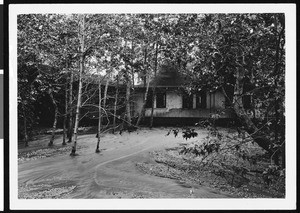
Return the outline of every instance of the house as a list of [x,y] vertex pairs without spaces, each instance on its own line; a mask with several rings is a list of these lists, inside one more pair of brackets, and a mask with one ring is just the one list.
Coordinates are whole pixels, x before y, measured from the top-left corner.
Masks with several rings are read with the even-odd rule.
[[[205,89],[205,85],[200,91],[187,93],[184,89],[183,85],[189,82],[188,77],[181,75],[176,69],[169,66],[166,66],[161,68],[161,69],[157,76],[150,82],[148,95],[146,104],[145,119],[149,119],[151,117],[152,103],[152,91],[155,86],[155,93],[153,117],[156,123],[172,123],[182,121],[190,123],[189,121],[193,122],[202,119],[209,118],[214,113],[222,111],[220,118],[231,118],[230,110],[225,107],[225,97],[222,92],[223,91],[218,90],[211,92]],[[142,109],[146,88],[144,84],[135,87],[134,106],[134,116],[137,117]]]

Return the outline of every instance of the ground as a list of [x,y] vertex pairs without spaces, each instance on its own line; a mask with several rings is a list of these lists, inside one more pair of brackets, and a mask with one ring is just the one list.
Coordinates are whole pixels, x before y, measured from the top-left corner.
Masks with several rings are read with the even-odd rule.
[[[77,154],[74,158],[70,155],[72,143],[62,147],[62,136],[58,135],[54,142],[54,146],[50,148],[47,145],[51,135],[42,135],[30,142],[27,148],[19,146],[18,167],[18,183],[19,191],[18,195],[19,199],[50,198],[56,199],[67,198],[190,198],[228,198],[251,197],[282,197],[282,193],[277,193],[257,184],[244,184],[236,186],[225,181],[207,168],[202,170],[198,165],[197,158],[185,156],[179,154],[180,147],[188,142],[181,137],[167,136],[168,128],[155,128],[151,129],[143,128],[131,133],[126,132],[114,134],[107,133],[101,136],[100,153],[95,153],[97,139],[94,134],[84,134],[79,136]],[[200,141],[208,134],[205,129],[197,128],[198,137],[188,141],[192,144],[195,140]]]

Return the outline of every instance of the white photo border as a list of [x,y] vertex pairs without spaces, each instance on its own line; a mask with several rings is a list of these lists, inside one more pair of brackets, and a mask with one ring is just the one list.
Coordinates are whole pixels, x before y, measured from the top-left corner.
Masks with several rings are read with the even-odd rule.
[[[10,173],[10,209],[15,210],[35,209],[44,210],[54,209],[61,210],[73,209],[80,210],[90,210],[95,209],[99,210],[118,209],[147,209],[152,210],[159,209],[170,210],[168,209],[185,210],[212,209],[218,210],[223,209],[296,209],[296,4],[147,4],[149,5],[141,4],[10,4],[9,8],[9,115],[10,119],[9,126]],[[273,198],[271,199],[260,198],[250,199],[103,199],[99,200],[95,199],[76,199],[76,201],[69,199],[42,199],[38,200],[18,199],[18,163],[17,158],[18,154],[17,145],[17,71],[17,14],[30,14],[31,13],[285,13],[286,23],[286,132],[286,154],[286,198],[282,199]]]

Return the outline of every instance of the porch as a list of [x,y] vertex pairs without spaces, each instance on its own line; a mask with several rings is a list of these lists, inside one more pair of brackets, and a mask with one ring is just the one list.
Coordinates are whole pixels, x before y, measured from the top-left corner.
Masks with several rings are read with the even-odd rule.
[[[229,118],[231,117],[231,113],[229,109],[223,109],[219,110],[215,109],[190,109],[174,108],[168,109],[170,108],[155,108],[153,112],[153,117],[160,117],[165,118],[169,117],[176,118],[209,118],[211,115],[219,112],[220,114],[220,118]],[[151,115],[151,108],[147,108],[145,112],[145,117],[150,117]]]

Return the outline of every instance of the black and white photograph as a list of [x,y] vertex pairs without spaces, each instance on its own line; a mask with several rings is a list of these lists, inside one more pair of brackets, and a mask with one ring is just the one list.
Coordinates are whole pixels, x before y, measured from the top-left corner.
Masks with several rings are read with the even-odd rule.
[[[296,68],[295,63],[295,5],[267,5],[260,7],[253,5],[216,5],[217,10],[210,10],[209,5],[194,4],[186,5],[135,5],[131,8],[124,5],[71,5],[9,5],[10,53],[9,58],[10,92],[10,199],[16,208],[47,208],[80,209],[137,209],[149,208],[180,209],[261,208],[259,202],[263,200],[262,208],[283,208],[295,202],[295,189],[288,184],[296,182],[295,136],[293,130],[294,105],[294,101]],[[32,207],[35,202],[42,205]]]

